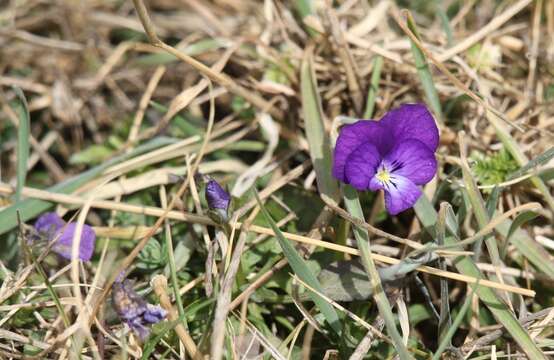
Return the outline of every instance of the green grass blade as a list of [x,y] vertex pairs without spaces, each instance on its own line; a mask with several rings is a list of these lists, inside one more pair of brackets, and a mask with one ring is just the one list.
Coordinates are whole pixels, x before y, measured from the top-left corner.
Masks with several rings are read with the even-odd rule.
[[[438,329],[438,337],[440,342],[446,341],[447,345],[451,345],[450,339],[446,340],[447,332],[452,325],[450,309],[448,283],[447,279],[440,277],[440,309]],[[441,207],[436,225],[436,241],[439,246],[443,246],[446,234],[447,208],[445,207]],[[439,257],[438,262],[440,270],[447,270],[447,265],[445,259]]]
[[[465,188],[480,229],[482,229],[486,227],[490,221],[486,206],[481,194],[468,166],[467,162],[463,157],[461,167]],[[485,237],[486,246],[494,266],[502,266],[499,252],[495,237],[490,235]],[[476,245],[474,259],[478,259],[480,255],[480,246],[481,242],[477,240]],[[461,134],[460,136],[460,144],[461,142]]]
[[[554,278],[554,263],[551,256],[542,246],[529,236],[526,232],[521,229],[515,229],[510,238],[510,243],[515,246],[518,252],[522,255],[535,267],[540,271],[552,278]],[[495,228],[495,229],[500,235],[505,237],[507,236],[512,225],[512,221],[506,220]]]
[[[372,293],[378,307],[379,311],[385,322],[388,334],[392,339],[400,359],[412,359],[412,358],[402,340],[402,338],[397,329],[393,313],[387,297],[383,290],[381,283],[379,274],[371,254],[369,234],[367,230],[354,226],[353,230],[361,257],[362,263],[368,275],[373,289]],[[354,217],[364,220],[364,217],[357,191],[347,184],[344,188],[344,200],[347,211]]]
[[329,135],[326,133],[324,125],[324,117],[320,99],[317,89],[314,70],[312,64],[312,51],[307,51],[303,60],[301,68],[301,95],[306,134],[309,145],[311,158],[316,175],[318,187],[319,191],[336,201],[339,197],[338,183],[332,176],[332,159]]
[[[295,4],[296,10],[302,20],[308,16],[317,16],[315,9],[315,5],[313,0],[298,0],[293,2]],[[311,37],[314,37],[319,33],[313,29],[305,24],[300,24],[305,26],[308,33]]]
[[438,16],[441,22],[441,25],[447,37],[447,47],[451,47],[453,44],[453,36],[452,29],[450,25],[449,19],[442,5],[444,3],[441,1],[435,0],[435,5],[437,13]]
[[[323,289],[316,277],[311,271],[304,260],[298,253],[294,247],[283,235],[275,222],[265,208],[256,191],[254,193],[257,201],[266,220],[274,232],[279,243],[288,262],[292,269],[299,278],[311,287],[320,293],[324,293]],[[338,315],[333,307],[319,295],[308,290],[310,296],[333,330],[340,336],[342,333],[342,327]]]
[[[153,150],[162,146],[170,144],[176,141],[168,138],[155,138],[142,145],[137,147],[132,151],[127,154],[121,155],[117,157],[67,180],[45,189],[50,192],[67,194],[74,191],[84,184],[99,176],[107,169],[112,166],[128,159]],[[34,199],[27,199],[10,206],[0,212],[0,235],[3,234],[17,226],[16,215],[16,211],[19,209],[22,221],[24,222],[37,216],[52,207],[54,204],[46,201]]]
[[[434,355],[433,356],[432,360],[439,360],[442,354],[447,347],[451,345],[451,340],[464,318],[469,308],[475,290],[472,290],[472,292],[466,296],[466,298],[459,312],[455,318],[453,322],[449,327],[445,335],[442,339]],[[479,286],[478,283],[473,286],[475,287]]]
[[504,257],[509,244],[511,238],[517,229],[519,229],[522,225],[531,220],[537,217],[539,214],[532,211],[528,211],[518,214],[517,216],[511,224],[507,233],[505,243],[502,250],[502,256]]
[[514,179],[521,176],[526,173],[526,172],[547,162],[554,157],[554,147],[550,148],[543,153],[528,162],[523,166],[519,169],[508,176],[508,180]]
[[375,103],[379,86],[383,64],[384,62],[382,56],[376,56],[373,62],[373,68],[370,83],[370,89],[369,87],[366,103],[366,107],[364,113],[364,119],[370,119],[374,112]]
[[[442,125],[443,117],[440,100],[436,89],[428,63],[423,53],[412,40],[410,40],[412,52],[413,53],[415,65],[422,84],[423,89],[435,115],[438,123]],[[420,39],[415,23],[410,14],[407,18],[407,24],[409,28],[418,39]]]
[[20,201],[21,197],[21,193],[24,186],[27,173],[27,164],[29,156],[30,124],[30,116],[26,99],[21,89],[17,87],[12,87],[16,95],[16,100],[12,106],[18,118],[17,160],[17,180],[15,198],[16,203]]
[[[532,359],[547,359],[535,342],[531,338],[526,330],[522,326],[505,303],[501,301],[493,290],[487,287],[479,286],[475,290],[479,298],[488,308],[499,323],[502,324],[525,353]],[[415,205],[414,208],[417,216],[426,228],[433,227],[437,220],[437,214],[428,199],[423,195]],[[462,274],[480,279],[484,278],[479,269],[470,257],[466,256],[460,256],[452,261],[458,271]],[[458,243],[458,239],[453,236],[447,236],[445,239],[445,245],[452,245]],[[463,250],[459,247],[458,250]]]

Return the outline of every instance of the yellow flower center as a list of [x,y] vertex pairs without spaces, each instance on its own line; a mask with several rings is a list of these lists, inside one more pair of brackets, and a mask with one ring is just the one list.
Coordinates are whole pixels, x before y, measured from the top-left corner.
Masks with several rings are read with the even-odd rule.
[[383,183],[387,183],[390,179],[391,177],[389,172],[384,168],[381,168],[376,175],[377,179]]

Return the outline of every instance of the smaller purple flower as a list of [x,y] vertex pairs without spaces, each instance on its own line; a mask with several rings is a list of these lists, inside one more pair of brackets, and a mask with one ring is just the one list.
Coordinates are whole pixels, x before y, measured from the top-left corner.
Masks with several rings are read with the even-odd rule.
[[210,178],[206,184],[205,193],[206,200],[209,208],[211,212],[216,218],[219,222],[224,222],[228,221],[228,213],[229,207],[231,200],[230,194],[221,187],[218,182]]
[[112,288],[112,298],[114,307],[120,318],[124,322],[133,330],[137,333],[139,337],[143,340],[149,335],[150,331],[147,325],[158,323],[166,317],[167,312],[159,306],[150,304],[134,291],[132,284],[129,280],[122,280],[118,277]]
[[205,192],[208,205],[210,209],[222,209],[226,211],[229,206],[231,198],[229,194],[221,187],[217,181],[210,179],[207,184]]
[[[41,239],[48,241],[55,241],[51,249],[64,258],[71,260],[73,239],[77,225],[74,221],[66,225],[65,221],[58,216],[55,212],[49,212],[40,216],[35,223],[34,227]],[[86,261],[90,260],[94,252],[96,236],[93,228],[88,225],[84,224],[81,233],[81,240],[79,246],[79,259]]]
[[437,162],[434,154],[439,144],[439,131],[431,114],[423,104],[405,104],[396,109],[389,111],[380,121],[362,120],[342,128],[336,143],[334,154],[333,175],[339,180],[354,187],[358,190],[384,190],[386,210],[391,214],[395,215],[413,206],[422,193],[418,186],[426,184],[434,177],[437,167]]

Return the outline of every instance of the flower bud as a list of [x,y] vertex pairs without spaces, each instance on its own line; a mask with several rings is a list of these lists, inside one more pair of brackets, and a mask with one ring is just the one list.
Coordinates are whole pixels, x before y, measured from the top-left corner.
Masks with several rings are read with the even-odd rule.
[[215,220],[219,222],[227,222],[229,218],[228,213],[231,197],[215,180],[211,179],[206,183],[205,195],[208,205],[212,215],[216,218]]

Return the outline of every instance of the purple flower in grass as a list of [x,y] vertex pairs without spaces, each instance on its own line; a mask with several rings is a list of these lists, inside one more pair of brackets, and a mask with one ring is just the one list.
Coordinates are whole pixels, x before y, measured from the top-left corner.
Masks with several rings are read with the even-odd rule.
[[211,213],[215,218],[219,222],[224,222],[228,221],[229,216],[228,215],[229,206],[231,201],[231,197],[229,193],[220,186],[218,182],[210,178],[209,179],[206,184],[205,193],[206,200]]
[[387,113],[380,121],[362,120],[342,128],[336,143],[334,154],[333,175],[339,180],[354,187],[358,190],[384,190],[386,210],[391,214],[395,215],[413,206],[422,193],[418,185],[424,185],[434,177],[437,167],[437,162],[434,154],[439,144],[439,132],[432,115],[423,104],[405,104]]
[[131,329],[135,331],[142,340],[146,339],[150,332],[148,325],[157,323],[165,318],[167,314],[165,310],[158,306],[150,304],[134,291],[132,284],[129,280],[122,280],[118,277],[112,288],[112,298],[114,307],[122,321],[126,323]]
[[[40,238],[49,242],[55,241],[51,249],[64,258],[71,260],[73,239],[77,225],[74,221],[66,225],[65,221],[53,212],[48,212],[40,216],[35,223],[34,228],[38,233]],[[86,261],[90,260],[94,252],[96,236],[93,228],[88,225],[84,224],[81,233],[81,238],[79,246],[79,259]]]
[[208,205],[210,209],[221,209],[226,211],[229,206],[231,198],[229,194],[221,187],[217,181],[210,179],[206,185],[206,191],[205,189],[206,198]]

